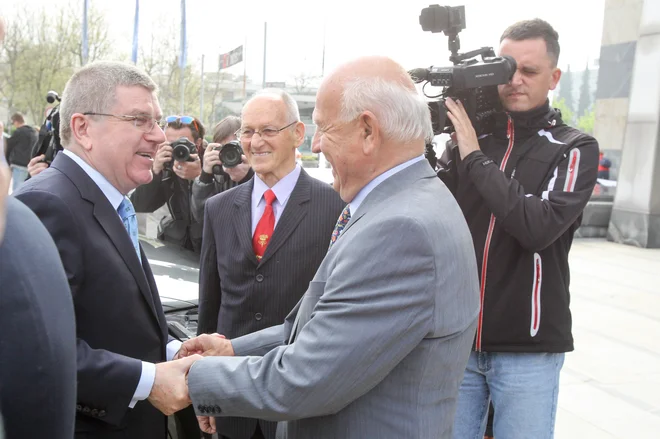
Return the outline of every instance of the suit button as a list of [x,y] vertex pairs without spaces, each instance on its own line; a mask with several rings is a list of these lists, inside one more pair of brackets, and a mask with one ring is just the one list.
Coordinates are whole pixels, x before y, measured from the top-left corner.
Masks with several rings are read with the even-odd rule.
[[265,277],[261,274],[257,274],[256,277],[256,281],[259,282],[263,282],[264,278]]
[[216,406],[215,404],[214,409],[216,413],[221,413],[221,408],[217,405]]
[[262,319],[262,317],[263,317],[261,313],[256,313],[255,315],[255,319],[258,321]]
[[92,411],[91,409],[91,415],[95,417],[99,416],[98,415],[98,411],[97,409],[93,409]]
[[100,410],[98,413],[98,417],[103,418],[101,417],[105,417],[106,413],[106,411],[104,410]]
[[76,410],[77,412],[81,412],[82,411],[82,407],[79,403],[77,406],[76,404]]
[[84,407],[82,411],[85,414],[90,414],[91,410],[89,407]]

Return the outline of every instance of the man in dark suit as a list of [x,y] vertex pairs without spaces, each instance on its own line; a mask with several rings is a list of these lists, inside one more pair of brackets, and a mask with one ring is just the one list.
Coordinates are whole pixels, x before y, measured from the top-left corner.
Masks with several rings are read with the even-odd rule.
[[22,186],[15,196],[34,211],[49,231],[58,248],[73,298],[77,330],[77,379],[78,383],[75,432],[77,438],[145,438],[162,439],[166,438],[166,417],[161,413],[170,414],[181,408],[163,405],[164,396],[185,392],[185,383],[179,387],[163,386],[162,380],[174,372],[181,373],[189,368],[191,362],[164,362],[176,353],[179,341],[168,342],[166,323],[150,266],[137,240],[137,220],[127,194],[136,187],[152,180],[151,165],[159,144],[166,138],[157,122],[161,117],[155,83],[144,73],[131,65],[106,62],[87,65],[72,76],[65,88],[60,109],[61,119],[60,135],[64,148],[49,168]]
[[[286,92],[279,90],[264,90],[247,102],[242,111],[242,125],[238,133],[243,150],[256,176],[246,183],[209,199],[206,204],[200,275],[199,333],[219,333],[231,339],[251,333],[280,323],[303,295],[326,253],[334,226],[345,205],[331,186],[309,176],[295,161],[296,148],[304,141],[305,127],[300,120],[297,104]],[[276,422],[235,417],[217,419],[217,430],[221,438],[240,439],[275,438]]]
[[[0,160],[0,335],[0,431],[0,437],[17,438],[38,438],[71,439],[74,429],[76,382],[75,329],[73,306],[67,281],[55,244],[45,228],[33,212],[16,199],[6,199],[11,175],[7,164]],[[4,35],[4,22],[0,16],[0,43]]]

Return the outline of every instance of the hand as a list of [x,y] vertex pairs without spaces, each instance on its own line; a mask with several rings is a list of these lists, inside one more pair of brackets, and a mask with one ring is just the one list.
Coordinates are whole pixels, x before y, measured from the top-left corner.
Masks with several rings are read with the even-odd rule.
[[230,176],[231,180],[235,182],[239,182],[245,178],[249,171],[250,166],[245,155],[242,155],[242,163],[232,168],[227,168],[223,166],[223,170]]
[[168,416],[190,405],[191,401],[189,395],[187,383],[187,374],[192,364],[202,358],[200,355],[193,355],[186,358],[173,361],[160,363],[156,364],[156,371],[154,383],[148,399],[151,404],[165,415]]
[[200,354],[204,356],[234,356],[234,351],[230,341],[226,339],[223,335],[217,334],[203,334],[199,336],[188,340],[183,343],[177,355],[181,358],[196,354]]
[[42,161],[45,160],[45,155],[42,154],[31,159],[27,167],[30,177],[33,177],[37,175],[41,172],[50,166],[46,163]]
[[198,421],[200,429],[205,433],[212,434],[216,433],[216,424],[215,417],[197,416]]
[[166,143],[161,144],[156,154],[152,167],[152,172],[156,175],[161,173],[166,163],[170,162],[172,159],[172,149],[169,142],[164,142]]
[[471,153],[475,151],[480,150],[478,140],[475,131],[464,107],[459,100],[457,104],[452,98],[447,98],[445,102],[448,110],[447,115],[453,124],[455,131],[455,140],[458,146],[460,156],[462,160]]
[[208,174],[213,174],[213,165],[222,165],[219,155],[219,150],[215,150],[213,149],[222,145],[218,143],[209,143],[205,151],[203,159],[203,168],[204,172]]
[[200,175],[202,170],[201,162],[197,154],[191,154],[190,157],[194,161],[186,162],[175,162],[173,166],[173,170],[178,177],[182,179],[192,181]]

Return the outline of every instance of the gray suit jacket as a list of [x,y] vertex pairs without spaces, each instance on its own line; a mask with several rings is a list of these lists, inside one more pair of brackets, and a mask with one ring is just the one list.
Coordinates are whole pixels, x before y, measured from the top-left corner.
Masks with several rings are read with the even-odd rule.
[[359,439],[450,438],[458,390],[474,337],[479,305],[477,267],[471,238],[463,216],[453,197],[425,160],[414,164],[384,181],[368,195],[323,261],[307,291],[283,324],[232,340],[237,357],[206,358],[195,363],[189,373],[190,396],[198,416],[247,416],[286,422],[288,439],[316,438]]

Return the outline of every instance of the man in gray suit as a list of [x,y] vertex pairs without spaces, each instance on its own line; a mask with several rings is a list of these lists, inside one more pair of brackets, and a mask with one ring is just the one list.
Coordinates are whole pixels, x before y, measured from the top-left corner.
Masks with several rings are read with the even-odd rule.
[[292,439],[311,438],[450,439],[458,389],[473,341],[479,304],[476,262],[470,235],[458,205],[423,156],[425,140],[432,132],[429,111],[403,67],[388,58],[368,57],[345,64],[324,80],[318,93],[314,117],[317,129],[313,144],[314,152],[322,151],[333,166],[334,186],[348,206],[344,209],[333,234],[331,247],[304,295],[283,324],[228,341],[216,335],[204,335],[183,344],[182,354],[231,355],[237,356],[204,358],[194,363],[187,376],[191,400],[205,430],[213,431],[213,416],[243,416],[282,421],[281,437]]

